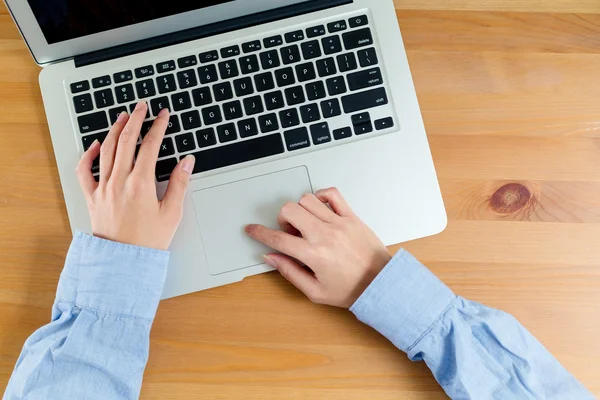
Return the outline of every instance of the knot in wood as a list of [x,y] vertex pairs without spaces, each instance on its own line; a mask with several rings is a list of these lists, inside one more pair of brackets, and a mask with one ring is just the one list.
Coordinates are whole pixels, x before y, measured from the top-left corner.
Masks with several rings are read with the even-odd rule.
[[531,193],[529,189],[523,185],[518,183],[509,183],[498,189],[492,196],[490,200],[490,207],[494,212],[502,214],[509,214],[520,210],[526,206],[531,199]]

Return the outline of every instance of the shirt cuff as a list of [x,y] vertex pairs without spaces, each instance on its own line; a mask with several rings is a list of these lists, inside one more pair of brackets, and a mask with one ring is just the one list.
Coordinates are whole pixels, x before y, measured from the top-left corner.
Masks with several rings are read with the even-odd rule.
[[405,250],[401,250],[380,273],[350,309],[360,321],[372,327],[383,335],[402,351],[408,352],[443,314],[446,309],[456,297],[452,291],[445,285],[430,271]]
[[169,259],[169,252],[123,244],[76,232],[66,259],[66,263],[59,282],[57,293],[57,301],[70,302],[81,308],[91,309],[107,313],[147,319],[154,319],[165,283]]

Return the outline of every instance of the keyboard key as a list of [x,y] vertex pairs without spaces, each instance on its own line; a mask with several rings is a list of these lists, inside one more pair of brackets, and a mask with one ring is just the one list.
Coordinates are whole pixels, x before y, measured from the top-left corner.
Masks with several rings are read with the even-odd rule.
[[160,97],[151,100],[150,103],[153,115],[158,117],[159,112],[164,108],[171,110],[171,108],[168,97]]
[[[137,103],[133,103],[129,105],[129,111],[130,115],[133,114],[134,111],[137,105]],[[150,118],[150,110],[148,106],[145,118],[146,119]],[[109,114],[110,116],[110,112],[109,110]]]
[[349,20],[351,29],[352,28],[355,28],[361,26],[367,25],[368,23],[368,17],[365,15],[361,15],[363,16],[360,16],[352,18]]
[[178,162],[176,158],[169,158],[169,159],[158,161],[156,165],[156,169],[155,173],[158,182],[167,181],[170,177]]
[[98,88],[108,86],[112,83],[111,80],[110,76],[106,75],[107,76],[104,76],[92,79],[92,85],[94,88]]
[[257,51],[262,49],[262,46],[260,41],[258,40],[254,40],[256,41],[253,41],[242,44],[242,49],[244,53],[249,53]]
[[292,151],[302,149],[310,146],[308,131],[306,127],[302,127],[284,132],[285,140],[288,151]]
[[353,91],[375,86],[383,84],[383,79],[380,68],[372,68],[374,69],[365,70],[358,72],[350,74],[347,77],[350,90]]
[[202,109],[202,115],[205,125],[210,125],[222,122],[223,120],[220,108],[219,106],[213,106]]
[[320,77],[324,77],[334,75],[337,73],[337,69],[335,65],[335,62],[333,58],[325,58],[327,59],[318,60],[316,64],[317,64],[317,69]]
[[291,85],[295,83],[294,70],[290,67],[286,68],[285,68],[275,71],[275,76],[277,83],[278,87],[283,87]]
[[326,55],[337,53],[342,51],[343,50],[340,38],[338,35],[334,35],[336,36],[332,36],[325,38],[323,38],[322,41],[323,50]]
[[277,50],[271,50],[269,51],[263,52],[260,54],[261,64],[263,69],[267,70],[273,68],[279,67],[281,64],[279,56]]
[[124,112],[126,113],[128,112],[126,107],[125,106],[121,106],[109,110],[108,115],[109,115],[110,123],[113,124],[116,122],[120,114]]
[[262,100],[260,96],[254,96],[244,99],[243,102],[246,115],[251,116],[253,115],[262,113],[264,110]]
[[218,60],[219,56],[217,51],[213,49],[213,51],[204,52],[199,55],[199,59],[201,63],[207,63],[212,62]]
[[277,36],[268,37],[263,40],[264,46],[266,48],[271,48],[282,45],[283,43],[283,39],[281,35],[277,35]]
[[230,60],[219,63],[219,69],[221,77],[221,79],[227,79],[236,77],[239,75],[239,71],[236,60],[234,60],[236,59]]
[[327,26],[329,33],[334,33],[342,31],[347,29],[347,24],[345,20],[340,20],[342,21],[338,21],[330,23]]
[[301,60],[300,50],[297,45],[293,45],[291,46],[283,47],[280,51],[283,62],[286,66],[287,65],[302,61]]
[[232,102],[226,103],[223,104],[223,113],[226,120],[232,120],[237,119],[243,117],[243,112],[241,102],[236,100]]
[[113,74],[113,78],[115,83],[121,83],[133,80],[133,75],[132,71],[128,70],[129,71],[125,71]]
[[380,119],[375,121],[375,128],[378,130],[382,130],[394,127],[394,121],[392,117],[388,117],[386,118]]
[[192,107],[191,99],[189,93],[190,92],[180,92],[182,93],[173,94],[171,97],[172,102],[174,110],[175,111],[180,111],[188,109]]
[[232,88],[230,83],[228,82],[222,82],[224,83],[220,83],[213,86],[214,97],[216,101],[222,101],[232,99],[234,96]]
[[230,123],[223,125],[217,127],[217,132],[219,139],[220,143],[226,143],[237,139],[237,133],[235,125],[236,124]]
[[337,56],[337,60],[340,72],[345,72],[353,70],[358,68],[356,57],[353,53],[348,53],[340,55]]
[[86,133],[108,128],[109,124],[106,113],[107,112],[102,111],[91,114],[89,114],[78,117],[78,122],[81,133]]
[[342,97],[342,101],[344,112],[348,114],[388,104],[388,98],[384,87],[380,87],[372,90],[356,93]]
[[241,97],[255,93],[254,92],[253,84],[251,78],[247,77],[248,78],[242,78],[234,81],[233,84],[235,92],[237,97]]
[[221,49],[221,56],[222,58],[226,58],[236,56],[240,54],[240,47],[237,45],[233,45],[235,46],[232,46]]
[[216,136],[215,133],[214,128],[208,128],[206,129],[197,131],[196,134],[196,138],[198,142],[199,147],[202,148],[208,147],[217,144]]
[[298,111],[294,108],[295,109],[290,109],[282,111],[279,112],[279,116],[281,123],[281,127],[285,129],[291,127],[296,126],[300,124],[300,120],[299,118]]
[[76,96],[73,98],[74,106],[76,113],[81,113],[85,112],[92,111],[94,107],[92,99],[92,96],[88,93],[82,95]]
[[305,82],[307,81],[316,79],[316,72],[313,63],[309,62],[309,63],[300,64],[296,65],[295,70],[296,68],[296,72],[299,82]]
[[180,132],[181,130],[181,126],[179,121],[179,117],[176,115],[170,115],[169,121],[165,134],[167,135]]
[[345,128],[338,129],[333,131],[333,135],[335,140],[340,140],[349,138],[353,136],[352,129],[349,127],[343,127]]
[[285,39],[287,43],[292,43],[304,40],[305,36],[303,31],[301,30],[297,30],[299,31],[296,31],[285,34]]
[[300,107],[300,111],[302,118],[303,123],[309,123],[317,121],[321,119],[321,115],[320,114],[318,105],[313,103],[314,104],[303,105],[305,106]]
[[367,111],[363,113],[357,114],[352,116],[351,118],[353,125],[359,125],[363,123],[370,122],[371,120],[370,115]]
[[192,92],[192,96],[194,100],[194,104],[197,108],[198,107],[206,105],[211,104],[213,100],[211,92],[209,87],[200,87],[202,88],[194,89]]
[[167,137],[168,138],[164,138],[159,151],[158,157],[161,158],[175,154],[175,150],[172,139]]
[[265,72],[267,73],[257,74],[254,78],[257,91],[261,92],[263,91],[270,90],[275,88],[275,83],[272,75],[271,72]]
[[374,48],[368,48],[370,49],[365,49],[358,51],[358,54],[359,60],[361,67],[366,67],[379,64],[378,63],[378,59],[376,51]]
[[369,133],[373,131],[373,126],[371,121],[370,120],[368,121],[360,124],[354,125],[354,131],[356,135],[361,135]]
[[72,93],[74,94],[89,90],[90,89],[90,85],[88,81],[79,81],[81,82],[77,82],[70,84],[71,92]]
[[218,81],[218,77],[217,70],[215,65],[209,65],[207,66],[198,68],[198,73],[200,81],[202,84],[206,84]]
[[341,115],[341,111],[340,104],[337,98],[333,98],[335,99],[326,100],[322,102],[321,103],[321,107],[322,113],[324,118],[329,118]]
[[339,76],[337,77],[331,78],[326,81],[327,86],[328,90],[330,96],[333,96],[345,93],[347,92],[347,89],[344,77],[343,76]]
[[276,114],[272,112],[272,114],[263,115],[259,117],[259,125],[262,133],[266,133],[275,131],[279,129],[279,125]]
[[331,135],[327,121],[322,123],[316,124],[310,126],[312,141],[314,145],[318,145],[330,142],[332,141]]
[[154,83],[152,79],[146,79],[148,80],[139,81],[135,83],[137,91],[138,98],[142,99],[144,98],[151,97],[156,95],[156,91]]
[[193,111],[186,112],[181,114],[181,118],[184,130],[190,130],[201,127],[201,123],[200,114],[198,110],[191,110]]
[[198,81],[197,80],[195,71],[192,69],[188,69],[190,70],[181,71],[177,73],[177,78],[179,85],[179,89],[184,89],[196,86],[198,85]]
[[286,100],[288,105],[291,106],[303,103],[306,101],[304,93],[302,86],[294,86],[296,87],[289,88],[285,90],[285,94]]
[[113,106],[115,103],[111,88],[99,91],[95,92],[94,91],[94,96],[96,104],[96,108],[103,108]]
[[187,57],[179,58],[177,62],[179,68],[185,68],[197,65],[198,61],[196,55],[192,55]]
[[87,151],[92,144],[93,144],[95,140],[98,140],[102,144],[108,134],[108,132],[102,132],[100,133],[93,134],[91,135],[83,136],[82,138],[82,142],[84,151]]
[[326,34],[325,26],[321,25],[320,25],[310,28],[306,29],[308,39],[309,38],[311,38],[324,35]]
[[321,80],[316,82],[310,83],[305,86],[308,100],[311,101],[321,99],[326,97],[326,92],[324,84]]
[[141,133],[142,138],[144,138],[150,130],[152,128],[154,120],[150,120],[152,121],[147,121],[143,122],[142,126],[140,131]]
[[160,94],[168,93],[176,90],[177,89],[175,81],[175,78],[173,74],[169,74],[156,78],[156,83]]
[[121,104],[130,102],[135,100],[135,96],[133,86],[132,84],[125,84],[127,85],[117,86],[115,89],[115,95],[118,103]]
[[175,137],[175,140],[177,148],[180,153],[183,153],[191,151],[195,149],[196,147],[194,140],[194,135],[191,133],[184,133],[186,134],[179,135]]
[[240,67],[242,74],[246,74],[253,73],[259,71],[260,68],[258,59],[256,55],[248,55],[250,56],[246,56],[239,59],[240,65]]
[[162,73],[175,70],[176,68],[175,62],[173,60],[169,60],[158,64],[156,65],[156,69],[158,73]]
[[136,68],[135,71],[136,78],[142,78],[154,75],[154,67],[152,66],[146,66],[144,67]]
[[267,110],[271,111],[277,109],[282,108],[285,106],[283,96],[281,91],[274,91],[276,92],[271,92],[264,95],[264,98]]
[[362,47],[369,46],[373,45],[373,39],[370,28],[365,28],[359,30],[351,31],[343,34],[344,43],[346,50],[351,50]]
[[224,167],[251,161],[283,153],[284,149],[281,135],[278,133],[270,135],[242,141],[225,146],[222,146],[207,150],[201,151],[195,154],[196,160],[194,173],[205,172]]
[[320,57],[322,55],[319,43],[316,39],[313,41],[305,42],[301,44],[303,56],[305,60],[309,60]]
[[245,138],[258,135],[258,128],[255,118],[250,118],[252,119],[247,119],[238,121],[237,126],[238,124],[238,130],[241,138]]

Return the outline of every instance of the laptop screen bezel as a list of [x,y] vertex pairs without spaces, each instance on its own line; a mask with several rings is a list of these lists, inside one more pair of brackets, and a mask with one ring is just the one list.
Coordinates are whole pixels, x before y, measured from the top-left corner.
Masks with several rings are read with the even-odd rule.
[[42,66],[74,57],[78,55],[162,35],[226,20],[301,3],[319,0],[236,0],[231,2],[158,19],[94,34],[53,44],[48,43],[27,1],[23,0],[5,0],[11,14],[29,48],[36,63]]

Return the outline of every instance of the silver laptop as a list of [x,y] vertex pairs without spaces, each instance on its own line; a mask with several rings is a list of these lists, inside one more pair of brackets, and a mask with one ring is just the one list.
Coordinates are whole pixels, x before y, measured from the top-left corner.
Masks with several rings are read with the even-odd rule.
[[163,298],[167,298],[239,281],[270,270],[261,260],[267,249],[247,238],[242,229],[247,223],[261,223],[275,228],[277,212],[286,201],[298,201],[302,194],[337,185],[358,214],[389,245],[438,233],[445,228],[447,220],[392,0],[206,0],[194,2],[179,0],[146,0],[141,8],[139,2],[127,0],[5,0],[36,62],[43,67],[40,83],[68,213],[73,230],[92,231],[85,202],[74,171],[82,154],[95,139],[102,140],[120,112],[130,112],[138,100],[148,101],[150,108],[142,135],[162,108],[170,108],[172,116],[156,168],[157,191],[162,197],[171,172],[181,158],[192,153],[198,160],[186,199],[184,219],[172,245],[172,256]]

